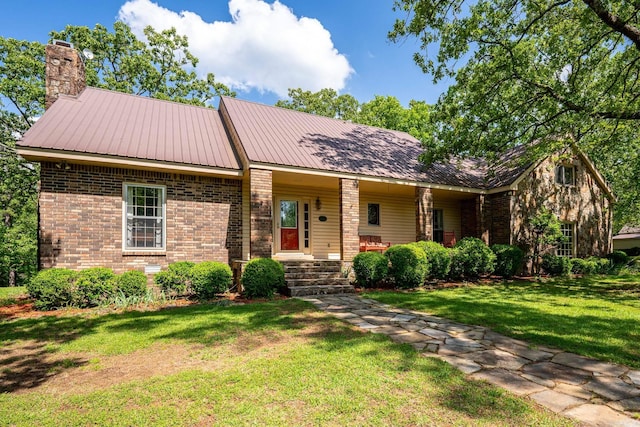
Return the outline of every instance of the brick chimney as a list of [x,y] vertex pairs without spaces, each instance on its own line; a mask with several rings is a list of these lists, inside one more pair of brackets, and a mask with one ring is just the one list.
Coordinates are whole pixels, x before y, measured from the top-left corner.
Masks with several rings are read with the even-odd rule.
[[74,49],[73,44],[64,41],[56,40],[52,44],[48,44],[45,48],[45,60],[46,64],[45,79],[45,87],[46,91],[45,100],[45,110],[49,108],[57,99],[60,94],[66,95],[77,96],[86,87],[85,70],[84,64],[78,52]]

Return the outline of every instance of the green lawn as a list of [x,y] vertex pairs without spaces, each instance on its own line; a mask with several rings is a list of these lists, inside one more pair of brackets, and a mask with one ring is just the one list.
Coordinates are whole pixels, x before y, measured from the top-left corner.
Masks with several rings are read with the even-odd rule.
[[26,296],[26,287],[0,287],[0,306],[3,306],[15,303],[17,297]]
[[388,304],[427,312],[465,323],[487,326],[496,331],[534,344],[551,346],[595,358],[640,368],[640,276],[629,275],[618,277],[600,277],[576,279],[561,279],[545,282],[513,282],[491,285],[477,285],[431,291],[401,292],[368,292],[366,296]]
[[[147,312],[129,312],[117,314],[34,318],[0,322],[0,388],[0,425],[15,425],[328,425],[572,425],[569,421],[485,383],[469,381],[459,371],[436,359],[422,357],[409,346],[396,344],[380,334],[364,333],[317,310],[302,301],[290,299],[265,303],[234,306],[202,305]],[[165,358],[175,358],[185,369],[153,370],[156,364],[170,366]],[[136,376],[118,364],[128,365],[140,375]],[[16,375],[15,369],[26,369],[27,375]]]

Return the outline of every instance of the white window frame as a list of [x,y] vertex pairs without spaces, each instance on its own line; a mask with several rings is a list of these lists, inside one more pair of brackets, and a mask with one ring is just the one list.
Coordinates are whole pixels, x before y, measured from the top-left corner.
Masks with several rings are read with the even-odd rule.
[[[554,180],[557,185],[566,186],[575,186],[576,180],[576,175],[577,169],[575,165],[569,164],[558,164],[555,169],[555,175]],[[566,182],[566,174],[565,170],[570,169],[572,170],[572,182]]]
[[[142,183],[123,183],[122,202],[122,250],[126,252],[166,252],[166,247],[166,186]],[[162,214],[162,240],[161,247],[131,247],[127,246],[127,224],[128,220],[127,211],[127,195],[129,187],[138,187],[160,189],[161,193],[160,196],[162,200],[161,206]]]
[[556,249],[556,255],[570,258],[575,257],[576,238],[576,232],[575,223],[565,223],[561,223],[560,228],[563,235],[569,239],[564,243],[560,243]]

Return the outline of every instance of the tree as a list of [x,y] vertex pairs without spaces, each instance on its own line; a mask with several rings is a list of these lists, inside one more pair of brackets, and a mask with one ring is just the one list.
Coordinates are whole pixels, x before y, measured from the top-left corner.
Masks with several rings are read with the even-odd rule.
[[353,96],[346,94],[342,95],[338,95],[334,89],[324,88],[317,92],[305,91],[300,88],[288,90],[288,100],[278,100],[275,105],[280,107],[305,112],[322,116],[336,118],[346,120],[354,120],[358,113],[359,107],[359,103]]
[[333,118],[337,118],[371,126],[407,132],[420,140],[430,133],[430,124],[429,120],[430,106],[423,101],[410,100],[408,110],[402,106],[397,98],[390,96],[382,96],[376,95],[373,100],[362,104],[349,94],[339,95],[332,89],[323,89],[317,92],[304,91],[299,89],[289,89],[289,99],[276,101],[276,106]]
[[533,250],[532,259],[533,273],[537,275],[540,273],[540,256],[545,253],[550,249],[555,247],[559,244],[564,242],[566,239],[561,230],[560,222],[554,214],[543,207],[538,214],[529,220],[530,239],[529,244]]
[[[18,156],[15,149],[16,141],[44,111],[45,81],[44,46],[40,43],[0,37],[0,286],[22,284],[36,271],[37,245],[37,185],[39,174],[38,166],[27,162]],[[62,32],[51,32],[51,38],[69,40],[79,49],[89,48],[94,54],[94,58],[85,62],[88,85],[196,105],[207,105],[215,95],[236,95],[224,85],[215,81],[213,73],[199,79],[195,71],[198,60],[189,51],[186,37],[179,36],[174,29],[158,32],[149,27],[145,29],[146,43],[137,39],[125,24],[117,22],[112,33],[99,24],[92,30],[86,27],[68,26]]]
[[215,97],[220,95],[235,96],[235,93],[222,83],[216,82],[213,73],[208,73],[205,78],[199,78],[195,70],[199,59],[188,51],[188,41],[186,36],[180,36],[174,28],[157,32],[150,25],[144,29],[146,42],[138,40],[126,24],[119,21],[114,24],[112,32],[98,23],[93,29],[81,26],[67,26],[63,31],[50,33],[51,38],[70,41],[79,49],[89,49],[94,55],[93,59],[85,61],[87,84],[92,86],[189,104],[206,105]]
[[[394,10],[403,14],[388,35],[393,42],[416,36],[420,42],[420,51],[414,54],[414,61],[437,82],[445,78],[455,78],[455,82],[440,98],[431,115],[435,133],[425,141],[424,162],[429,163],[456,155],[469,155],[493,158],[510,147],[522,144],[532,147],[530,157],[548,154],[563,146],[575,145],[595,160],[607,178],[612,180],[616,192],[624,194],[627,189],[619,185],[631,177],[630,172],[639,169],[637,157],[624,159],[620,169],[606,168],[613,162],[609,151],[625,143],[628,151],[637,150],[638,124],[640,117],[640,5],[639,1],[565,0],[395,0]],[[626,213],[638,212],[637,195],[633,208]]]

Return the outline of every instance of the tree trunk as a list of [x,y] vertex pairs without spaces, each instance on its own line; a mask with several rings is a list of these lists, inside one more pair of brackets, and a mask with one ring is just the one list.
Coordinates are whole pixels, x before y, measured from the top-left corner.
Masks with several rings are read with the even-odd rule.
[[8,286],[11,287],[15,287],[16,285],[16,270],[12,268],[9,271]]

